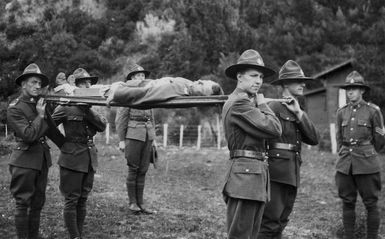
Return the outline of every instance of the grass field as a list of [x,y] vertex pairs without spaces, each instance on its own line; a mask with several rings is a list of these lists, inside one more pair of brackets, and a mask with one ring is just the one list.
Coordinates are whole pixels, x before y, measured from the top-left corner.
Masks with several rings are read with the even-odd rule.
[[[152,167],[148,173],[145,192],[145,198],[151,209],[156,210],[157,215],[131,215],[127,209],[127,198],[125,186],[125,180],[127,168],[123,154],[114,146],[108,146],[98,143],[100,167],[95,178],[94,188],[88,202],[88,216],[86,221],[84,238],[119,238],[198,239],[225,238],[225,206],[220,191],[228,153],[227,150],[207,149],[196,150],[191,148],[180,149],[176,148],[160,149],[160,166],[157,170]],[[303,155],[304,162],[302,168],[302,182],[292,216],[285,233],[286,238],[342,238],[341,205],[334,184],[334,164],[336,156],[328,153],[315,150],[304,150]],[[54,166],[50,169],[46,203],[42,214],[41,231],[46,238],[67,238],[62,218],[63,200],[58,188],[58,167],[56,163],[58,152],[54,146],[52,151]],[[13,212],[14,202],[9,191],[8,156],[0,156],[0,238],[11,238],[15,236],[15,231],[13,221]],[[360,200],[357,209],[357,238],[364,238],[365,226],[364,227],[365,211]],[[382,192],[380,203],[382,222],[380,230],[383,239],[385,236],[385,198]]]

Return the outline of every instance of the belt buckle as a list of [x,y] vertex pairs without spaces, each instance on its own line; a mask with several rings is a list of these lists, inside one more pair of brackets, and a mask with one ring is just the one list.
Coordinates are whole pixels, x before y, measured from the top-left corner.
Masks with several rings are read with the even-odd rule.
[[357,141],[354,141],[350,142],[350,146],[351,144],[353,146],[358,144],[358,142]]

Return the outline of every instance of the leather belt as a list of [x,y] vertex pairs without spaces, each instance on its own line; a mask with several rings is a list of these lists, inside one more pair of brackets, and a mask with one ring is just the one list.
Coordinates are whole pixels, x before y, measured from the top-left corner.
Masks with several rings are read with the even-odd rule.
[[91,144],[93,143],[93,139],[91,137],[90,139],[79,137],[66,137],[66,142],[78,143],[83,144]]
[[15,137],[15,142],[20,142],[30,145],[34,145],[40,143],[45,144],[46,142],[46,138],[47,137],[43,136],[41,137],[37,140],[30,143],[28,143],[24,141],[23,140],[23,139],[19,137]]
[[230,159],[241,157],[243,157],[255,159],[260,161],[264,161],[265,159],[266,154],[265,152],[261,152],[248,150],[231,150],[230,153]]
[[365,141],[356,141],[346,142],[342,142],[342,145],[347,146],[359,146],[370,145],[372,144],[371,141],[367,140]]
[[291,151],[300,152],[299,147],[296,146],[298,145],[283,143],[270,143],[269,145],[269,149],[281,149]]

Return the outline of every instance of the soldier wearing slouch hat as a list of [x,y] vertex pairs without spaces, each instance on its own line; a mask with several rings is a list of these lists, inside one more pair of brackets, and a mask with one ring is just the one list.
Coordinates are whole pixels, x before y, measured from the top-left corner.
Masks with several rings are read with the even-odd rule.
[[10,169],[11,177],[10,190],[16,202],[15,219],[16,233],[18,238],[38,238],[39,234],[40,218],[41,211],[44,205],[46,192],[48,173],[48,169],[52,164],[50,152],[50,148],[46,141],[48,136],[59,148],[64,143],[64,139],[50,118],[46,111],[46,104],[41,96],[43,88],[47,86],[49,82],[47,76],[43,74],[37,64],[33,63],[26,67],[23,73],[15,80],[17,85],[21,87],[21,95],[9,105],[7,112],[7,121],[9,126],[14,130],[16,145],[10,156]]
[[227,228],[228,238],[256,238],[258,234],[265,204],[269,199],[269,184],[268,165],[266,161],[266,140],[280,136],[282,132],[281,124],[274,113],[266,103],[263,94],[257,94],[263,83],[263,78],[273,75],[275,72],[269,68],[265,67],[261,56],[257,51],[249,49],[242,53],[236,64],[232,65],[226,69],[225,73],[230,78],[237,81],[236,88],[229,96],[223,107],[222,115],[224,126],[225,135],[230,153],[223,191],[222,190],[227,207]]

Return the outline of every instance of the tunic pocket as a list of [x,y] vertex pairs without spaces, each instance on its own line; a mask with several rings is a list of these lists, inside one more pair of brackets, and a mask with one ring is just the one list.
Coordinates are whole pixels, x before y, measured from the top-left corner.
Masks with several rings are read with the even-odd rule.
[[372,130],[371,131],[372,126],[370,122],[366,120],[359,120],[357,121],[358,127],[358,133],[361,137],[365,137],[366,139],[366,136],[370,135]]
[[234,174],[260,174],[262,173],[262,169],[260,165],[258,164],[236,164],[233,166],[233,170]]
[[377,152],[373,149],[375,148],[371,148],[371,149],[364,150],[363,153],[366,159],[367,158],[372,158],[376,156],[377,156]]

